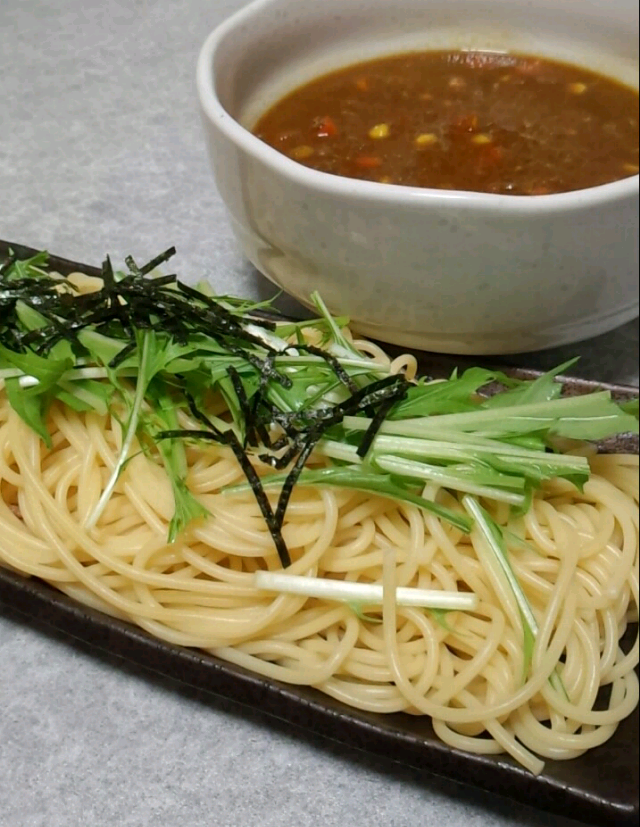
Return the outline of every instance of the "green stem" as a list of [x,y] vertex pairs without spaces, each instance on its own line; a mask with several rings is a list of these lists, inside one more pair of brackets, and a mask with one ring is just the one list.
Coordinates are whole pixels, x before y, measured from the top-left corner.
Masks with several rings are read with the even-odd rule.
[[115,466],[104,490],[95,508],[86,521],[85,527],[88,531],[95,526],[103,513],[110,499],[120,474],[127,460],[131,446],[137,431],[139,417],[148,384],[145,380],[150,352],[149,344],[150,340],[149,332],[144,332],[143,339],[141,358],[133,404],[124,441]]

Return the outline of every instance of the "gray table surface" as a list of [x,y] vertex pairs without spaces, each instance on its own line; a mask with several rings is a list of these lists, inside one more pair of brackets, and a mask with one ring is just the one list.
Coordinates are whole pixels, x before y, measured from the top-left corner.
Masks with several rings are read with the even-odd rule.
[[[231,827],[358,827],[373,823],[399,827],[569,826],[572,822],[554,818],[294,732],[220,699],[200,700],[189,691],[108,660],[2,610],[0,622],[0,827],[200,826]],[[205,274],[219,291],[248,295],[265,295],[265,282],[238,253],[208,167],[200,129],[194,84],[194,64],[199,46],[210,29],[245,2],[237,0],[0,0],[0,237],[96,264],[106,252],[143,259],[174,243],[179,249],[176,267],[192,281]],[[597,339],[561,350],[509,359],[533,367],[551,366],[576,353],[583,355],[576,373],[601,380],[638,383],[638,321]],[[301,312],[293,302],[285,302],[286,310]]]

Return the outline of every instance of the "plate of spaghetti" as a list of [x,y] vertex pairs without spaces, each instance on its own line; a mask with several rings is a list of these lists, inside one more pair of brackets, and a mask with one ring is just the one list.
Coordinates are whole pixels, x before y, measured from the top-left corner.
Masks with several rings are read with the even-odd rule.
[[0,251],[0,600],[137,663],[215,693],[230,696],[317,733],[589,823],[636,824],[638,815],[638,392],[561,378],[572,362],[542,375],[477,366],[451,367],[451,359],[431,358],[427,375],[415,354],[390,352],[357,336],[314,295],[317,317],[299,322],[280,317],[267,306],[189,286],[167,270],[173,249],[142,265],[129,256],[119,268],[107,257],[99,270],[6,243]]

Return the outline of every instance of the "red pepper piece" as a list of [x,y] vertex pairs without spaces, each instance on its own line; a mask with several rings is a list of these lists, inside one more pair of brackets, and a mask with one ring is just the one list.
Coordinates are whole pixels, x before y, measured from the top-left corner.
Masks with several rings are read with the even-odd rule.
[[382,159],[377,156],[359,156],[354,159],[354,163],[359,167],[363,169],[373,169],[378,167],[382,165]]
[[337,126],[332,118],[327,115],[314,120],[314,128],[316,131],[317,137],[334,137],[338,132]]

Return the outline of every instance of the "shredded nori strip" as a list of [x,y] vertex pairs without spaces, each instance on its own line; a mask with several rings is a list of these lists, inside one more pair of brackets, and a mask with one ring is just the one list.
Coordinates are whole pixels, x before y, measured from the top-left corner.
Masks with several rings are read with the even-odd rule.
[[330,365],[339,380],[349,389],[352,394],[358,392],[358,386],[340,364],[336,357],[326,351],[312,345],[300,344],[296,344],[296,349],[303,352],[307,352],[322,358]]
[[196,402],[192,395],[185,389],[184,394],[193,417],[207,427],[206,431],[179,430],[169,431],[163,431],[156,435],[156,439],[191,438],[213,440],[231,447],[254,494],[255,498],[262,513],[275,545],[283,568],[288,567],[291,563],[290,555],[259,477],[237,437],[231,429],[223,432],[216,428],[204,413],[198,409]]
[[118,367],[137,347],[137,343],[133,341],[124,346],[124,348],[109,362],[108,367],[113,369]]
[[274,366],[275,353],[270,353],[266,356],[264,369],[260,375],[258,387],[253,399],[251,410],[251,420],[254,424],[256,432],[265,447],[277,450],[287,444],[285,436],[279,440],[275,444],[272,443],[267,427],[267,422],[261,419],[260,414],[261,407],[264,407],[264,395],[267,389],[269,372]]
[[316,444],[328,428],[342,421],[345,415],[359,412],[369,405],[382,401],[379,410],[364,437],[365,449],[361,456],[365,455],[376,433],[392,406],[406,395],[409,382],[402,376],[387,377],[355,393],[348,399],[332,408],[313,412],[318,416],[305,428],[294,434],[292,442],[288,450],[280,457],[264,454],[258,458],[275,469],[283,469],[298,455],[293,468],[284,482],[276,513],[279,527],[281,526],[292,490]]
[[243,385],[237,370],[232,366],[228,366],[227,373],[231,382],[244,418],[245,428],[245,441],[243,447],[246,450],[247,444],[256,447],[258,443],[255,434],[255,425],[252,406],[249,402]]
[[143,276],[149,273],[156,268],[167,261],[176,254],[176,248],[172,246],[148,262],[138,271],[137,275]]
[[358,448],[357,453],[359,457],[364,458],[368,452],[380,428],[393,406],[399,401],[405,398],[408,390],[408,382],[407,385],[400,387],[397,394],[386,399],[380,406],[372,419],[371,423],[366,431]]
[[[287,348],[322,358],[351,395],[339,404],[282,412],[267,400],[270,381],[288,389],[294,386],[289,376],[277,369],[278,350],[246,326],[246,320],[229,311],[220,301],[179,281],[176,275],[146,277],[175,254],[173,246],[140,268],[132,256],[125,258],[128,273],[116,275],[108,255],[102,265],[102,289],[81,295],[68,280],[43,276],[11,279],[16,257],[9,258],[0,269],[0,342],[17,351],[28,349],[43,355],[64,338],[79,345],[78,333],[87,327],[122,343],[122,348],[107,366],[115,370],[137,347],[136,331],[152,329],[162,331],[180,344],[192,343],[194,334],[217,340],[224,352],[241,359],[258,373],[258,387],[250,400],[239,373],[231,364],[226,368],[244,421],[244,446],[231,426],[225,430],[213,425],[184,384],[175,388],[202,429],[163,431],[155,435],[157,439],[204,439],[230,446],[252,490],[271,535],[283,568],[292,562],[281,529],[294,486],[319,440],[332,427],[342,422],[345,416],[366,413],[372,420],[359,445],[358,454],[364,458],[391,407],[406,395],[409,384],[403,375],[388,376],[360,388],[335,357],[319,347],[302,343]],[[291,466],[274,512],[245,448],[249,446],[282,453],[258,455],[261,461],[279,470]],[[16,306],[19,301],[39,312],[47,324],[23,334],[19,329]],[[277,330],[275,322],[251,316],[251,324],[267,330]],[[268,431],[273,424],[281,426],[283,434],[273,442]]]
[[408,384],[407,380],[401,375],[392,375],[376,381],[352,394],[348,399],[331,407],[319,408],[311,410],[306,409],[289,413],[279,411],[275,408],[271,408],[271,419],[281,425],[286,430],[292,428],[293,432],[307,430],[321,426],[324,431],[329,427],[340,423],[345,416],[359,413],[365,411],[368,407],[377,405],[390,398],[396,400]]
[[[176,249],[171,248],[139,268],[132,256],[126,259],[130,272],[120,280],[116,280],[110,258],[106,257],[102,265],[103,287],[95,292],[71,296],[70,291],[76,289],[68,280],[45,277],[12,280],[8,278],[15,263],[10,259],[2,268],[0,286],[0,339],[12,347],[31,347],[42,356],[62,338],[76,339],[79,331],[88,326],[107,336],[134,340],[134,329],[159,329],[173,336],[180,343],[186,343],[191,335],[200,333],[207,336],[218,336],[233,353],[246,359],[260,372],[267,372],[268,378],[290,388],[290,379],[277,371],[272,363],[246,351],[242,345],[250,344],[268,353],[271,349],[268,343],[244,328],[240,320],[219,302],[180,282],[174,274],[146,279],[146,275],[173,255]],[[49,325],[22,336],[16,336],[16,303],[18,299],[45,316]],[[276,327],[270,320],[252,319],[252,324],[271,330]],[[60,285],[67,285],[69,289],[61,292]]]
[[156,440],[181,438],[209,440],[229,446],[236,457],[249,484],[269,530],[283,568],[287,568],[291,563],[290,554],[281,533],[280,527],[264,490],[259,476],[253,467],[246,453],[232,429],[223,432],[211,425],[212,430],[169,430],[159,432],[156,436]]
[[140,270],[137,265],[132,255],[128,255],[125,259],[125,264],[134,275],[140,275]]
[[233,431],[229,431],[230,438],[227,443],[233,451],[253,491],[256,500],[259,506],[272,537],[282,566],[286,568],[291,565],[291,557],[281,532],[281,526],[276,519],[258,475]]
[[212,432],[216,432],[218,430],[204,413],[200,411],[192,394],[185,389],[184,388],[183,393],[187,401],[188,407],[195,419],[199,421]]
[[[273,365],[273,361],[258,357],[231,343],[227,342],[227,346],[231,353],[247,360],[261,375],[265,375],[267,379],[273,379],[285,388],[290,388],[292,383],[290,378],[278,372]],[[256,339],[256,341],[260,346],[265,347],[261,341]]]
[[278,502],[275,514],[276,524],[280,532],[282,527],[287,507],[294,487],[321,435],[321,431],[316,431],[309,434],[305,443],[283,485]]
[[[289,465],[297,455],[303,443],[302,435],[295,434],[292,442],[284,453],[279,457],[268,454],[263,454],[259,455],[259,459],[266,464],[277,470],[281,470]],[[286,442],[278,448],[273,445],[274,449],[278,450],[285,446]]]
[[[270,413],[271,421],[281,420],[291,441],[283,455],[279,457],[266,454],[259,455],[259,459],[275,469],[285,468],[295,459],[294,464],[283,485],[274,516],[266,497],[263,486],[244,449],[232,430],[220,432],[198,408],[192,396],[185,392],[190,410],[196,419],[207,426],[208,431],[163,431],[157,438],[203,438],[214,439],[230,446],[234,452],[251,487],[268,526],[284,567],[290,564],[288,549],[285,557],[281,551],[287,547],[280,533],[292,491],[312,452],[326,430],[341,421],[345,415],[362,411],[365,407],[378,404],[382,415],[377,414],[363,440],[373,439],[389,409],[406,394],[408,382],[402,375],[394,375],[375,382],[351,395],[347,400],[329,408],[285,414],[272,409]],[[250,406],[236,370],[230,367],[228,371],[247,425],[256,425],[249,417]]]

